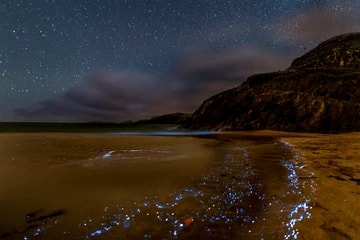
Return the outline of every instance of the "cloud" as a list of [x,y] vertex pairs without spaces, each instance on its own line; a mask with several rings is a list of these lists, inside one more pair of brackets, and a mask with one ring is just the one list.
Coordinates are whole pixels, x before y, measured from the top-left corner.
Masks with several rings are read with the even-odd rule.
[[285,68],[291,62],[286,57],[255,47],[244,47],[221,53],[211,54],[199,51],[186,52],[173,67],[172,73],[165,75],[157,75],[126,71],[99,71],[93,74],[79,84],[70,89],[63,95],[39,103],[33,106],[14,110],[16,114],[28,120],[39,121],[123,121],[131,119],[141,119],[161,114],[181,111],[190,112],[195,110],[204,100],[212,95],[224,90],[238,85],[250,75],[255,73],[280,70]]
[[[314,47],[314,45],[335,35],[349,32],[360,31],[360,24],[358,14],[360,6],[359,0],[329,0],[320,2],[307,9],[302,8],[291,16],[274,19],[269,17],[261,26],[252,21],[240,21],[237,17],[233,25],[225,24],[220,24],[206,31],[201,31],[201,36],[191,38],[191,43],[172,67],[170,73],[166,75],[160,75],[144,73],[133,71],[98,71],[67,91],[63,95],[52,98],[31,106],[17,109],[13,112],[21,119],[41,121],[120,121],[145,118],[160,114],[181,111],[192,112],[207,98],[221,91],[238,85],[250,75],[255,73],[276,71],[284,69],[289,66],[292,59],[299,54],[304,52],[304,48]],[[245,45],[222,52],[210,53],[200,49],[210,49],[209,42],[204,43],[204,39],[210,39],[215,47],[239,40],[240,34],[247,40],[256,41],[259,45]],[[182,34],[184,38],[193,34],[193,28],[189,34]],[[273,47],[277,48],[279,52],[271,51]],[[287,52],[287,56],[279,53]],[[3,120],[5,114],[0,115]]]
[[276,71],[285,69],[289,64],[291,59],[278,53],[269,51],[263,48],[254,46],[245,46],[223,52],[217,53],[209,53],[198,51],[194,51],[188,52],[182,56],[174,67],[173,71],[175,76],[181,81],[183,85],[181,95],[186,98],[195,98],[192,96],[200,96],[196,99],[198,107],[204,99],[219,92],[240,85],[248,76],[257,73]]
[[221,53],[213,54],[197,52],[189,53],[181,58],[175,69],[180,78],[188,81],[203,82],[209,82],[220,81],[224,83],[243,80],[250,75],[255,73],[273,71],[279,70],[287,66],[289,59],[274,52],[270,52],[267,50],[259,47],[251,46],[246,46]]
[[272,29],[275,41],[277,41],[294,44],[301,44],[305,46],[314,43],[319,43],[336,35],[352,32],[356,32],[360,31],[359,15],[358,15],[360,4],[354,1],[345,1],[340,4],[335,1],[329,1],[327,4],[306,10],[289,17],[281,19],[274,23]]
[[116,121],[129,119],[138,115],[138,117],[146,116],[150,112],[156,112],[157,106],[161,99],[166,98],[166,93],[162,88],[158,88],[159,84],[159,79],[152,75],[125,71],[100,71],[88,77],[86,80],[67,91],[64,95],[48,100],[42,102],[32,107],[20,109],[16,109],[17,114],[35,120],[52,120],[61,121],[112,120]]

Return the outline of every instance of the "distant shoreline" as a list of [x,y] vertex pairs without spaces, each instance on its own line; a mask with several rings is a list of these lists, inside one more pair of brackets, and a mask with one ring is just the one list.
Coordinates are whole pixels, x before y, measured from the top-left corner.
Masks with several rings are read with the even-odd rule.
[[173,124],[161,124],[139,123],[98,123],[94,122],[80,123],[65,123],[43,122],[0,122],[0,132],[7,132],[5,133],[14,132],[18,133],[21,132],[84,132],[102,132],[125,131],[146,131],[161,130],[165,130],[172,127],[177,126]]

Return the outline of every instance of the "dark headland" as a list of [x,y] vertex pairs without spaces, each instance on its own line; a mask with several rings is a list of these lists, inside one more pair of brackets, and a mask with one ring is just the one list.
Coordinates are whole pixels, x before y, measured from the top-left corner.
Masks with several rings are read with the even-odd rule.
[[190,117],[190,114],[177,112],[178,113],[173,113],[156,116],[149,119],[145,119],[136,121],[127,121],[118,123],[116,122],[49,122],[0,122],[0,132],[97,132],[138,131],[164,131],[175,126],[179,125],[183,122]]
[[334,133],[360,131],[360,33],[351,33],[334,37],[322,43],[304,55],[294,60],[288,69],[283,71],[253,75],[239,86],[216,95],[206,100],[182,126],[188,129],[238,130],[271,130],[301,132]]

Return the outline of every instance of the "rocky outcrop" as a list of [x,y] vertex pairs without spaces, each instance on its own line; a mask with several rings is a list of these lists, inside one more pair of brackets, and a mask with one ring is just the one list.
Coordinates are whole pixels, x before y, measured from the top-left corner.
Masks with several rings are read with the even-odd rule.
[[238,87],[218,94],[205,101],[183,126],[192,129],[235,130],[259,130],[264,129],[286,131],[333,133],[356,131],[360,131],[360,33],[337,36],[324,42],[303,56],[294,60],[290,67],[286,71],[254,75],[250,77]]
[[293,70],[314,68],[337,69],[360,69],[360,33],[354,33],[350,34],[347,34],[334,37],[320,44],[314,49],[310,51],[301,57],[294,60],[289,69]]

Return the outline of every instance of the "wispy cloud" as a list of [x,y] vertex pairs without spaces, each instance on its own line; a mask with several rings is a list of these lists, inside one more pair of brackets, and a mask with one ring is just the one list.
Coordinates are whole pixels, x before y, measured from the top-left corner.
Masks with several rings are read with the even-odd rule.
[[238,81],[239,79],[243,79],[254,73],[279,70],[285,67],[289,59],[274,52],[271,52],[263,48],[252,46],[247,46],[216,54],[209,54],[198,52],[189,53],[181,58],[179,62],[175,67],[176,71],[180,78],[198,82],[203,82],[220,81],[224,83],[229,82]]
[[305,46],[312,46],[321,42],[336,35],[352,32],[356,32],[360,31],[360,25],[358,13],[358,9],[360,5],[357,1],[344,1],[339,4],[338,1],[328,1],[325,5],[320,5],[315,8],[308,9],[306,12],[302,11],[292,16],[278,20],[273,25],[272,30],[275,41],[279,41],[284,43],[297,44],[301,44]]
[[79,121],[92,120],[117,120],[126,119],[135,115],[141,116],[153,110],[154,104],[164,97],[165,92],[160,89],[156,92],[154,88],[159,85],[159,81],[156,77],[151,75],[125,71],[120,72],[108,71],[101,71],[94,74],[79,84],[75,86],[63,95],[42,102],[29,108],[17,109],[16,112],[25,117],[35,120]]
[[198,51],[188,52],[182,56],[174,67],[172,73],[167,75],[156,75],[125,71],[99,71],[90,76],[82,82],[69,90],[63,95],[41,102],[36,105],[15,110],[16,114],[29,120],[62,121],[92,121],[96,120],[107,121],[122,121],[130,119],[146,118],[154,115],[178,111],[193,111],[206,98],[225,89],[239,85],[249,75],[260,72],[275,71],[285,68],[289,64],[289,59],[256,47],[247,47],[216,54],[211,54]]

